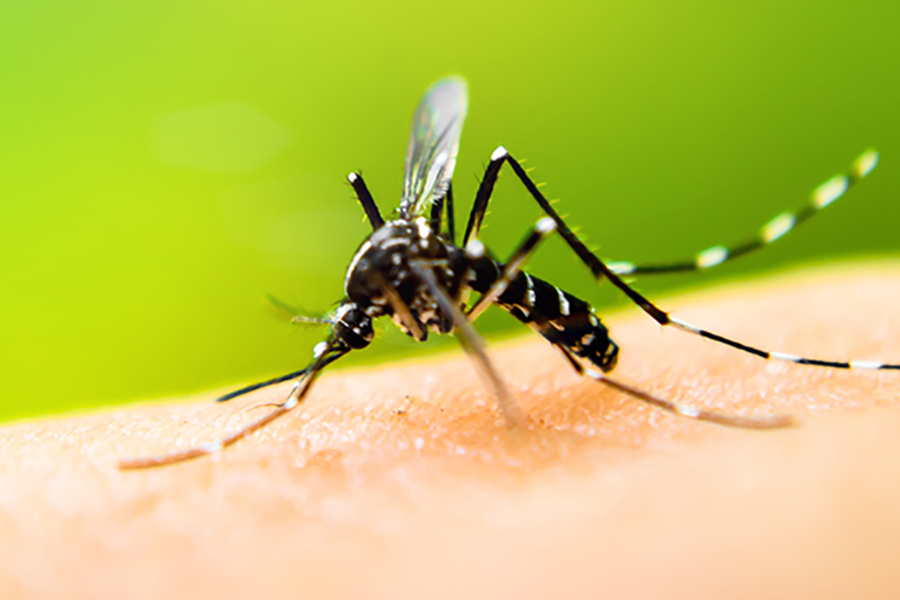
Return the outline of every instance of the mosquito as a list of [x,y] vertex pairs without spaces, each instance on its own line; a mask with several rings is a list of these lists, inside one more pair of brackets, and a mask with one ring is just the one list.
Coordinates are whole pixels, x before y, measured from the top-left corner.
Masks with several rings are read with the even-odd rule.
[[[461,77],[447,77],[434,82],[421,98],[413,114],[405,161],[402,197],[394,218],[385,220],[359,172],[347,177],[372,229],[351,260],[344,280],[344,299],[327,318],[295,317],[293,321],[321,323],[331,328],[327,338],[315,346],[311,364],[300,370],[236,390],[217,399],[219,403],[280,382],[295,381],[286,399],[263,416],[216,441],[187,450],[161,455],[119,461],[120,469],[136,469],[173,464],[220,451],[300,406],[324,369],[352,351],[365,349],[374,339],[373,320],[389,316],[400,330],[417,341],[425,341],[429,333],[456,335],[496,399],[506,424],[516,428],[527,421],[486,353],[483,341],[472,324],[490,304],[495,304],[545,338],[577,372],[635,399],[684,417],[740,428],[771,429],[793,425],[790,415],[741,416],[692,407],[654,395],[606,375],[616,367],[619,349],[589,303],[521,269],[542,241],[556,231],[599,282],[605,278],[661,326],[669,326],[762,358],[837,369],[899,370],[900,365],[868,361],[831,361],[763,350],[683,321],[651,302],[620,277],[706,270],[771,244],[833,202],[874,169],[878,162],[878,152],[869,149],[858,157],[847,173],[837,175],[816,188],[807,204],[795,212],[784,212],[765,224],[753,239],[730,246],[713,246],[684,261],[643,265],[623,261],[603,262],[571,230],[522,167],[502,145],[494,151],[479,186],[462,239],[457,243],[452,180],[468,105],[467,83]],[[537,221],[505,262],[497,261],[477,238],[498,177],[503,165],[508,165],[546,216]],[[481,295],[470,306],[467,299],[471,291]]]

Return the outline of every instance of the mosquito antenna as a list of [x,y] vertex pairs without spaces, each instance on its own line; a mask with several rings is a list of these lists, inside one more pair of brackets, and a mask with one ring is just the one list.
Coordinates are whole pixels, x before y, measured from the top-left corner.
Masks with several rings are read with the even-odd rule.
[[329,325],[333,323],[329,317],[314,317],[300,314],[302,311],[268,293],[266,297],[271,306],[272,310],[278,318],[288,318],[290,323],[295,324]]

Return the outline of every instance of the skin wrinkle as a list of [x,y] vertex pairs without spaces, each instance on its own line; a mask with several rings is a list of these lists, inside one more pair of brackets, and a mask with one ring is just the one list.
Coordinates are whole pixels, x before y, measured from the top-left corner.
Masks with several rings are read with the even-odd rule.
[[[259,415],[258,405],[283,399],[291,384],[273,387],[219,406],[207,401],[138,405],[110,412],[9,424],[0,436],[0,594],[4,598],[65,596],[74,598],[256,596],[372,597],[547,596],[686,597],[897,597],[892,562],[900,535],[900,479],[894,462],[900,448],[900,372],[840,371],[764,361],[657,324],[633,309],[605,320],[623,351],[613,377],[687,405],[750,414],[788,413],[801,418],[800,428],[768,432],[731,429],[672,416],[576,376],[559,354],[537,336],[487,348],[529,420],[529,430],[509,430],[468,359],[460,354],[325,374],[299,409],[216,456],[162,469],[123,473],[114,469],[115,459],[163,452],[207,442]],[[821,358],[900,361],[900,264],[866,263],[787,273],[659,302],[682,319],[762,348]]]

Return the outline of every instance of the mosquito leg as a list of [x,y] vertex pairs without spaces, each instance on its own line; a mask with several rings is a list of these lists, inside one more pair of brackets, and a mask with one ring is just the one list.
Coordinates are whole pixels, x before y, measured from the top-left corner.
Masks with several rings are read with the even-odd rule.
[[[478,190],[464,238],[463,246],[476,236],[480,229],[486,209],[503,163],[508,162],[531,195],[544,211],[556,222],[559,233],[578,256],[590,269],[595,278],[609,277],[610,273],[625,274],[643,274],[695,270],[709,268],[762,247],[782,237],[795,227],[841,196],[853,185],[873,170],[878,163],[878,153],[873,150],[867,151],[857,158],[848,174],[838,175],[818,187],[813,193],[810,205],[794,213],[784,213],[773,219],[762,228],[758,238],[733,247],[715,246],[700,253],[694,259],[668,265],[651,265],[644,267],[621,261],[605,264],[601,261],[575,236],[518,162],[508,152],[504,147],[500,146],[494,152]],[[636,303],[640,304],[640,296],[631,294],[615,281],[613,282]],[[641,305],[645,311],[652,312],[652,307]],[[659,321],[662,315],[650,315]]]
[[479,185],[462,242],[463,248],[467,245],[470,239],[476,239],[481,227],[484,216],[501,168],[507,155],[506,149],[501,146],[496,149],[492,155],[490,162]]
[[709,269],[764,247],[779,239],[845,194],[851,187],[869,174],[878,163],[878,153],[874,150],[867,150],[855,160],[849,172],[837,175],[823,183],[812,192],[809,203],[795,212],[785,212],[778,215],[763,226],[755,238],[730,246],[713,246],[698,253],[694,258],[670,263],[639,265],[625,261],[616,261],[607,263],[610,269],[621,275],[637,274],[642,275],[685,272]]
[[745,416],[736,415],[700,409],[655,396],[649,393],[611,378],[599,371],[585,367],[563,346],[554,344],[562,353],[576,372],[580,375],[585,375],[626,395],[674,414],[685,417],[732,427],[754,429],[772,429],[788,427],[796,425],[796,420],[789,415]]
[[362,206],[369,221],[372,227],[373,231],[378,229],[384,224],[384,220],[373,198],[367,188],[361,175],[357,173],[350,173],[347,178],[354,190],[359,201]]
[[594,257],[597,263],[605,273],[610,282],[617,287],[624,293],[636,304],[662,326],[672,326],[685,332],[708,339],[767,360],[771,359],[780,360],[813,366],[846,369],[900,370],[900,364],[891,364],[873,361],[834,361],[803,357],[781,352],[770,352],[698,327],[680,319],[673,317],[643,296],[614,273],[600,260]]
[[842,369],[889,370],[900,370],[900,364],[894,364],[865,360],[835,361],[803,357],[781,352],[763,350],[723,336],[696,326],[677,318],[669,316],[669,324],[685,332],[705,338],[768,360],[779,360],[812,366]]
[[234,432],[216,441],[185,450],[162,455],[140,458],[120,460],[117,467],[121,470],[130,470],[169,465],[213,454],[229,446],[292,410],[303,401],[317,377],[327,365],[349,352],[346,346],[338,346],[333,342],[326,342],[326,347],[317,351],[316,359],[311,366],[304,370],[306,375],[303,380],[296,382],[291,392],[286,400],[262,417],[253,421]]
[[[806,365],[845,369],[900,370],[900,364],[892,364],[873,361],[834,361],[803,357],[781,352],[771,352],[757,348],[698,327],[671,316],[642,295],[622,279],[575,237],[516,160],[501,147],[493,153],[498,162],[507,161],[535,200],[556,223],[559,232],[597,279],[605,277],[639,307],[662,326],[674,326],[681,330],[731,347],[765,359],[782,360]],[[877,161],[877,156],[866,153],[857,161],[859,173],[864,174],[870,172]],[[832,191],[822,197],[834,199],[840,196]]]
[[446,197],[447,223],[447,229],[450,242],[455,244],[455,211],[454,204],[452,182],[448,186]]
[[[509,259],[504,265],[500,275],[469,311],[467,317],[469,322],[473,321],[492,303],[505,292],[511,282],[520,272],[523,265],[533,253],[541,241],[552,233],[557,228],[555,223],[550,217],[545,217],[538,221],[532,230],[520,244]],[[470,255],[480,255],[483,251],[479,241],[473,240],[466,249]]]
[[440,234],[441,230],[442,213],[446,196],[444,196],[434,200],[431,207],[430,222],[430,229],[437,234]]
[[[277,311],[288,316],[292,324],[334,325],[332,319],[325,317],[313,317],[297,314],[297,309],[278,299],[273,296],[269,295],[268,300]],[[305,375],[310,369],[307,368],[268,380],[252,384],[234,391],[228,393],[216,399],[215,402],[224,402],[268,386],[299,378]]]
[[780,360],[813,366],[846,369],[893,370],[900,370],[900,364],[892,364],[866,360],[844,361],[833,361],[814,358],[808,358],[780,352],[767,351],[698,327],[680,319],[673,317],[650,301],[625,282],[617,275],[609,270],[603,262],[594,257],[598,264],[604,269],[609,280],[632,300],[636,304],[662,326],[673,326],[678,329],[759,357],[768,360]]
[[476,238],[481,226],[487,207],[501,168],[504,162],[508,162],[526,188],[545,213],[554,220],[560,235],[585,264],[590,268],[595,278],[599,279],[611,274],[610,270],[600,261],[570,229],[520,165],[508,152],[504,147],[500,146],[494,151],[478,190],[463,241],[463,248],[467,245],[469,240]]
[[431,269],[427,264],[420,261],[414,261],[409,264],[412,270],[427,286],[441,309],[453,322],[457,336],[464,349],[473,360],[480,374],[493,391],[507,424],[511,426],[518,426],[524,423],[524,416],[516,403],[511,397],[505,384],[486,353],[481,337],[467,320],[466,316],[449,296],[437,280]]
[[[252,384],[234,391],[228,393],[216,399],[215,401],[221,403],[244,395],[251,392],[280,383],[303,377],[308,374],[310,367],[265,381]],[[326,358],[323,367],[338,359],[341,355],[334,354]]]
[[[445,195],[435,200],[432,205],[430,219],[430,226],[432,230],[452,243],[455,243],[455,217],[453,200],[452,185],[448,185],[447,191]],[[446,216],[447,227],[446,234],[442,234],[442,213],[445,206],[447,211]]]
[[237,390],[228,393],[216,399],[215,401],[221,403],[260,389],[273,385],[305,376],[309,371],[308,367],[301,370],[297,371],[265,381],[252,384]]

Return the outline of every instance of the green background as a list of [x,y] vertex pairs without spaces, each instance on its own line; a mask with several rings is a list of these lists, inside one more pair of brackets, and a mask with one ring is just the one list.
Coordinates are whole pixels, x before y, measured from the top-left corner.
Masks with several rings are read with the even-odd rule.
[[[285,325],[266,312],[262,298],[268,292],[320,314],[340,299],[345,267],[368,230],[344,176],[360,168],[385,213],[398,204],[409,117],[421,92],[440,75],[461,74],[470,84],[470,110],[455,178],[461,221],[489,155],[501,143],[526,164],[604,257],[642,261],[679,258],[711,245],[744,238],[777,213],[803,204],[810,191],[872,145],[882,151],[882,164],[865,183],[809,224],[765,252],[702,275],[641,281],[641,289],[657,294],[806,261],[898,252],[900,169],[898,78],[900,3],[883,1],[749,2],[420,2],[416,3],[153,0],[6,0],[0,7],[0,317],[2,321],[0,419],[201,391],[279,374],[305,365],[323,332]],[[483,238],[501,256],[508,252],[539,213],[509,172],[502,177]],[[532,270],[603,307],[622,302],[608,287],[598,287],[560,242],[552,239],[532,261]],[[345,363],[383,361],[420,351],[389,327],[380,340]],[[478,326],[492,338],[518,334],[523,328],[509,317],[493,310]]]

